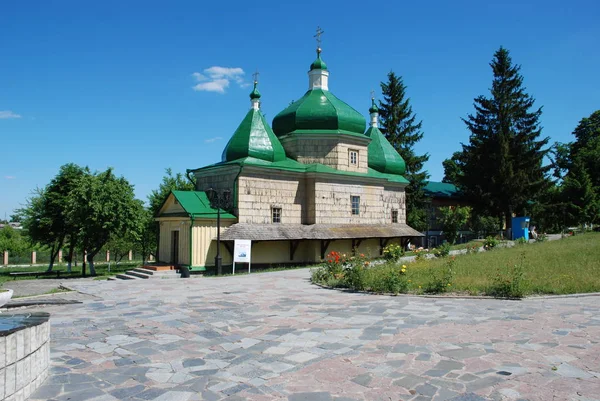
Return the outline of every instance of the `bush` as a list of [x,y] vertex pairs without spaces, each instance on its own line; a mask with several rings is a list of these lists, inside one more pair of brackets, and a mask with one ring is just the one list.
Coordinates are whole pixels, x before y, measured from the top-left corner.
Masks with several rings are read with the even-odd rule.
[[436,248],[433,252],[435,257],[440,258],[448,256],[450,254],[451,246],[449,242],[444,242]]
[[416,261],[424,260],[426,253],[427,255],[428,249],[424,249],[423,247],[420,247],[414,250],[415,258]]
[[477,253],[478,252],[478,248],[480,248],[476,245],[466,245],[465,250],[467,251],[464,253],[469,254]]
[[491,236],[489,236],[485,239],[484,244],[484,249],[486,250],[490,250],[496,247],[497,247],[498,243],[499,243],[497,239]]
[[523,252],[520,257],[519,263],[507,267],[503,270],[498,269],[497,274],[494,278],[493,282],[487,290],[487,294],[495,297],[504,298],[522,298],[524,295],[524,283],[525,253]]
[[521,237],[519,238],[515,241],[516,246],[517,245],[523,245],[528,243],[528,241],[523,237]]
[[429,293],[443,293],[448,291],[451,287],[454,274],[455,256],[447,259],[447,261],[442,267],[438,268],[433,267],[429,269],[429,273],[430,279],[425,285],[424,292]]
[[548,238],[546,234],[538,234],[537,238],[535,239],[537,243],[538,242],[543,242],[547,241]]
[[402,247],[400,245],[396,244],[389,244],[383,248],[383,255],[386,260],[391,262],[395,262],[399,260],[398,259],[404,255],[404,251]]
[[369,278],[369,287],[371,291],[379,293],[390,293],[397,294],[406,292],[408,287],[408,283],[406,275],[407,268],[405,264],[400,266],[388,264],[369,271],[372,273]]
[[345,267],[343,275],[343,282],[345,286],[349,288],[357,291],[361,291],[366,289],[366,269],[370,264],[365,258],[364,254],[361,254],[357,257],[351,257],[348,262],[348,266]]

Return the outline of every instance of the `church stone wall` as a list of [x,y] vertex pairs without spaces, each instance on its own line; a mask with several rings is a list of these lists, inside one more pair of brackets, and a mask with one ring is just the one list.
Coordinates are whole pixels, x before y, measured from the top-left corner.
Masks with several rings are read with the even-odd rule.
[[401,187],[386,186],[384,189],[384,198],[383,200],[384,212],[387,219],[387,223],[391,223],[392,210],[398,210],[398,223],[406,223],[406,198],[405,189]]
[[211,188],[219,191],[228,190],[233,191],[235,178],[239,172],[239,166],[227,166],[227,167],[204,171],[198,172],[196,175],[196,191],[205,191]]
[[[344,142],[340,142],[340,138],[303,138],[291,137],[289,138],[282,138],[281,142],[285,149],[288,156],[304,164],[311,164],[318,163],[343,171],[353,171],[361,173],[368,173],[368,155],[367,146],[363,144]],[[354,150],[358,152],[358,166],[350,165],[349,160],[349,150]]]
[[[315,182],[314,197],[315,201],[314,210],[314,222],[318,224],[391,224],[391,213],[392,209],[398,210],[398,223],[405,223],[405,197],[404,188],[398,187],[388,187],[364,184],[342,183],[332,179],[320,180]],[[351,196],[360,196],[360,210],[358,215],[352,215]]]
[[280,172],[260,173],[254,173],[250,175],[246,171],[239,177],[238,186],[238,218],[240,223],[268,224],[272,223],[272,207],[282,208],[281,224],[301,224],[305,198],[305,181],[300,175],[290,176],[284,175]]

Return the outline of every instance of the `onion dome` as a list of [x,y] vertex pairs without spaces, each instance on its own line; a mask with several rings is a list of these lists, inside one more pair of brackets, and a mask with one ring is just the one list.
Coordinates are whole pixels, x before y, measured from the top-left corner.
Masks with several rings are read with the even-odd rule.
[[257,88],[257,82],[255,81],[253,90],[250,95],[252,107],[236,130],[223,151],[222,158],[222,162],[231,161],[247,157],[251,157],[272,162],[281,161],[286,159],[285,150],[269,126],[260,110],[260,104],[259,100],[261,96]]
[[372,98],[372,105],[370,109],[371,121],[370,127],[365,134],[371,141],[368,146],[368,166],[373,169],[383,173],[400,175],[404,174],[406,169],[405,162],[395,149],[389,142],[377,126],[378,113],[378,109],[373,98]]
[[273,131],[279,136],[293,133],[300,134],[338,134],[363,135],[366,123],[365,119],[362,114],[332,94],[328,89],[328,83],[329,71],[320,56],[320,47],[317,51],[317,60],[312,64],[309,73],[309,89],[302,98],[294,102],[274,117],[273,124]]

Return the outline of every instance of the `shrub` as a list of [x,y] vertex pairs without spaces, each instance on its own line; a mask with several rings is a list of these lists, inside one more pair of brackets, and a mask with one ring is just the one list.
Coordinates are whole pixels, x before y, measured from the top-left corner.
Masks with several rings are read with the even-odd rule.
[[467,254],[477,253],[479,247],[476,245],[466,245],[465,249]]
[[428,251],[428,249],[424,249],[423,247],[420,247],[414,250],[415,257],[415,260],[419,261],[424,259],[426,254]]
[[497,271],[497,275],[494,277],[493,282],[487,291],[487,294],[495,297],[504,298],[522,298],[524,295],[524,288],[525,276],[524,272],[525,264],[525,252],[521,253],[519,262],[511,266],[507,266],[506,269]]
[[547,241],[548,238],[546,234],[538,234],[537,238],[535,239],[537,243],[538,242],[543,242]]
[[435,257],[440,258],[448,256],[450,254],[451,246],[449,242],[444,242],[436,248],[433,252]]
[[361,291],[366,289],[366,270],[370,264],[365,258],[364,254],[360,254],[356,257],[351,257],[348,261],[348,265],[344,268],[343,282],[345,286],[349,288],[354,290]]
[[389,244],[383,248],[383,255],[386,260],[391,262],[395,262],[399,260],[398,259],[404,255],[404,251],[402,247],[400,245],[396,244]]
[[523,237],[521,237],[519,238],[515,241],[516,246],[517,245],[523,245],[528,243],[528,241]]
[[430,280],[425,284],[424,292],[429,293],[443,293],[448,291],[451,288],[454,275],[455,256],[447,259],[446,263],[441,267],[436,268],[434,267],[430,268],[429,271]]
[[498,245],[498,240],[495,238],[491,236],[487,236],[484,242],[484,249],[486,250],[490,250],[494,248]]
[[408,284],[406,273],[407,269],[406,265],[396,266],[398,265],[385,265],[376,269],[373,269],[370,281],[370,290],[374,292],[383,293],[391,293],[396,294],[407,292]]

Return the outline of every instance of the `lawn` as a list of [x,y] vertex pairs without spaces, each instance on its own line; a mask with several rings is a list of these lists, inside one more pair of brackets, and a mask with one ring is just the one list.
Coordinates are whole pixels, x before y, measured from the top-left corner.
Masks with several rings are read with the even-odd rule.
[[[600,233],[589,233],[559,240],[519,245],[509,248],[499,248],[484,252],[456,256],[453,262],[451,258],[424,260],[406,264],[406,273],[397,274],[402,268],[402,264],[376,266],[364,269],[362,289],[370,290],[387,287],[372,284],[378,282],[390,280],[399,290],[390,292],[424,293],[434,280],[433,275],[437,276],[437,281],[443,281],[446,292],[475,295],[490,295],[499,281],[498,276],[504,277],[504,281],[514,279],[514,265],[518,266],[517,272],[522,271],[520,290],[523,295],[588,293],[600,291]],[[343,274],[336,277],[318,277],[313,271],[313,281],[336,287],[357,287],[349,284],[348,269]],[[451,279],[443,278],[443,272],[448,270],[451,265],[453,274]]]
[[[100,279],[105,279],[118,273],[124,272],[140,266],[142,262],[122,262],[117,265],[114,263],[110,263],[110,273],[108,263],[95,263],[96,274],[95,278]],[[14,281],[15,277],[10,275],[11,272],[29,272],[46,271],[48,266],[36,265],[38,266],[18,267],[0,267],[0,284],[7,282]],[[82,278],[82,267],[80,263],[76,266],[72,266],[72,272],[68,273],[66,265],[61,263],[54,266],[53,271],[61,270],[60,279]],[[44,280],[45,279],[57,279],[56,274],[50,274],[45,276],[40,276],[36,279]],[[17,276],[15,280],[35,280],[36,276]],[[89,267],[86,267],[87,276],[89,277]]]

